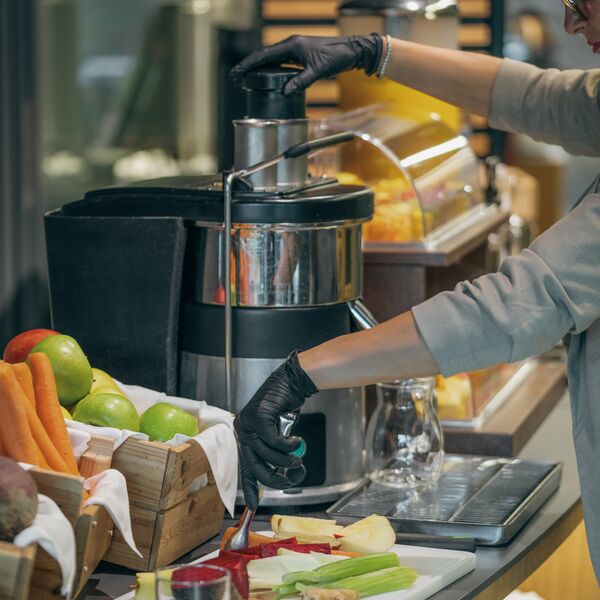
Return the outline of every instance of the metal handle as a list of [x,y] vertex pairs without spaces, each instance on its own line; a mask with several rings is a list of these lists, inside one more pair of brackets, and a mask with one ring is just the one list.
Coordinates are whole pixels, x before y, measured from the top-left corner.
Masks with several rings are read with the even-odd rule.
[[378,322],[367,307],[364,304],[361,300],[357,299],[358,300],[351,301],[347,303],[355,326],[360,330],[365,330],[370,329],[376,326]]
[[350,131],[342,132],[296,144],[283,152],[283,157],[287,159],[300,157],[313,151],[322,149],[330,146],[348,142],[352,140],[355,135]]

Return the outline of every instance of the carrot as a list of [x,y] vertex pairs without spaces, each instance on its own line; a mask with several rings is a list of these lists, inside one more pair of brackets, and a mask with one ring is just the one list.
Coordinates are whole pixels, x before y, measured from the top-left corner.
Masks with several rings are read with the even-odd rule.
[[60,408],[54,374],[50,361],[44,353],[31,353],[28,358],[29,365],[32,374],[37,413],[40,421],[64,462],[69,472],[75,475],[79,475],[75,459],[63,416]]
[[39,466],[39,451],[30,431],[25,406],[26,401],[23,397],[23,393],[10,366],[5,363],[0,363],[0,433],[7,456],[16,460]]
[[30,403],[31,407],[35,410],[35,398],[31,373],[29,366],[25,363],[16,363],[11,365],[16,378]]
[[[271,543],[274,541],[273,538],[261,535],[254,532],[249,532],[249,547],[256,546],[263,543]],[[224,533],[221,544],[221,549],[224,549],[226,543],[233,534],[237,531],[237,527],[228,527]]]
[[66,474],[72,474],[72,472],[67,466],[64,460],[48,434],[34,408],[27,403],[25,405],[29,426],[33,437],[40,450],[43,462],[42,467]]
[[0,456],[5,456],[6,454],[3,443],[1,433],[0,435]]

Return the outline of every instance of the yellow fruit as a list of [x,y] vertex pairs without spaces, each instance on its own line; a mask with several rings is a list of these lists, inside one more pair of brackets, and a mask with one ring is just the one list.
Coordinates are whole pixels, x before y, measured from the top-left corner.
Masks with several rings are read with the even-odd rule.
[[387,518],[379,515],[372,515],[342,529],[342,531],[337,535],[344,536],[340,538],[340,548],[342,551],[357,552],[364,554],[376,554],[389,551],[396,542],[396,535]]
[[96,368],[92,368],[92,372],[93,382],[89,394],[97,393],[97,389],[104,387],[109,387],[113,390],[116,390],[122,393],[118,386],[110,375],[104,371],[100,369]]
[[65,407],[61,406],[61,411],[64,418],[72,420],[73,418],[71,414]]

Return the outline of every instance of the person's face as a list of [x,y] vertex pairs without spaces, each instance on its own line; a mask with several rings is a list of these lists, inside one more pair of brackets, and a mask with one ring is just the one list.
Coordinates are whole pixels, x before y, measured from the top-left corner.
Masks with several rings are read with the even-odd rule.
[[564,27],[566,32],[574,35],[579,34],[583,35],[594,53],[600,54],[600,0],[564,0],[565,6],[565,16]]

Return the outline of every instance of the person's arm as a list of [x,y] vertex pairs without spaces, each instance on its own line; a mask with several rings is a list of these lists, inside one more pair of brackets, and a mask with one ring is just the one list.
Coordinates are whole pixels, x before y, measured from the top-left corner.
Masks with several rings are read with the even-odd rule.
[[412,377],[430,376],[439,373],[439,368],[418,330],[412,313],[409,311],[371,329],[339,337],[299,354],[299,363],[319,390],[363,385],[367,382],[372,383]]
[[487,117],[490,111],[491,99],[495,81],[503,60],[491,56],[475,53],[434,47],[393,38],[391,58],[385,73],[387,78],[455,105],[469,112]]
[[587,197],[570,213],[536,240],[518,256],[505,259],[499,272],[483,276],[471,282],[462,282],[451,292],[443,292],[412,309],[412,313],[406,313],[370,330],[338,338],[300,354],[300,365],[319,389],[366,384],[406,377],[430,375],[438,372],[447,375],[484,368],[499,363],[514,362],[550,349],[568,332],[581,333],[600,317],[600,194]]

